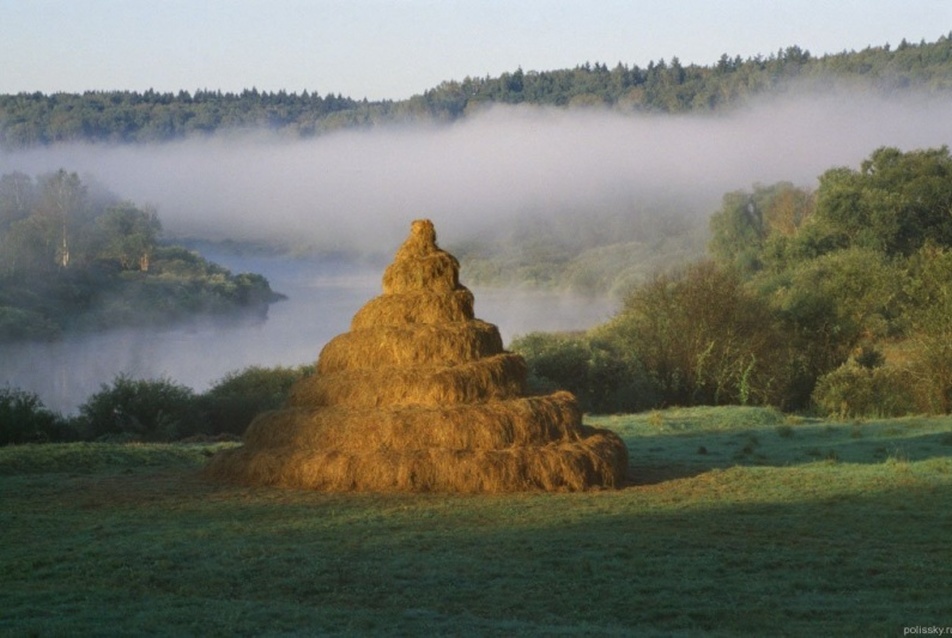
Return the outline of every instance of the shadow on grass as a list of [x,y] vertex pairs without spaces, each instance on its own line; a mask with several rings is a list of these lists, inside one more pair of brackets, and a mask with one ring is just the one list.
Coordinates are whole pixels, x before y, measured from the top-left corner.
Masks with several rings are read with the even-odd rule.
[[[456,495],[325,494],[296,490],[235,488],[202,482],[181,471],[156,481],[119,476],[106,481],[64,479],[55,492],[18,496],[14,533],[35,539],[23,556],[11,544],[5,575],[9,593],[0,631],[43,634],[93,633],[108,625],[115,634],[133,635],[145,627],[167,635],[196,635],[212,626],[218,635],[483,635],[488,636],[901,635],[901,627],[950,617],[946,530],[952,522],[952,488],[947,477],[921,475],[910,485],[900,468],[882,465],[876,476],[852,482],[845,476],[865,469],[819,465],[792,469],[798,480],[765,486],[760,478],[733,469],[661,489],[574,494]],[[76,604],[76,589],[83,589],[83,604]],[[56,516],[33,511],[46,505]]]
[[913,462],[936,458],[952,457],[952,426],[939,422],[910,422],[850,423],[769,426],[723,431],[621,433],[629,449],[629,486],[651,485],[679,479],[691,478],[713,470],[741,466],[787,467],[819,462],[874,464],[886,462]]

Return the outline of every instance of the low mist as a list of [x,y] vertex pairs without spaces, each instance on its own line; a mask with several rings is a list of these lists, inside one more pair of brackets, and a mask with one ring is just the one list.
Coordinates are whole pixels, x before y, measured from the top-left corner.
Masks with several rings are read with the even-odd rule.
[[62,168],[94,178],[125,199],[157,206],[166,233],[212,239],[267,240],[319,248],[356,249],[388,254],[403,237],[412,218],[432,217],[444,244],[451,245],[476,233],[498,230],[529,216],[534,219],[609,210],[615,213],[674,209],[702,221],[718,208],[724,192],[782,180],[811,188],[822,171],[837,165],[855,166],[875,149],[886,144],[906,150],[952,143],[952,102],[907,97],[892,100],[840,93],[836,96],[782,97],[761,101],[746,109],[713,115],[631,115],[598,110],[561,110],[530,107],[496,107],[451,125],[392,126],[336,133],[309,140],[291,140],[264,133],[247,133],[155,145],[63,145],[0,154],[0,172],[22,171],[32,175]]
[[[298,248],[357,250],[388,260],[407,233],[412,218],[432,217],[444,247],[507,238],[508,232],[544,224],[547,232],[590,234],[600,218],[613,221],[600,240],[621,241],[613,233],[627,225],[662,226],[673,217],[705,225],[726,192],[783,180],[811,188],[820,174],[835,165],[855,167],[877,147],[888,145],[906,150],[952,144],[952,103],[906,97],[888,100],[859,95],[791,98],[789,94],[737,111],[706,116],[635,115],[596,110],[561,110],[530,107],[496,107],[451,125],[393,126],[335,133],[311,140],[291,140],[269,133],[253,132],[155,145],[66,145],[0,153],[0,174],[18,170],[33,175],[64,168],[139,205],[156,205],[167,236],[262,241]],[[36,392],[49,407],[69,413],[118,373],[146,379],[166,376],[202,391],[226,373],[250,365],[294,365],[313,362],[326,340],[346,330],[353,312],[379,291],[380,268],[358,271],[358,279],[294,260],[252,262],[238,255],[211,255],[229,268],[263,273],[289,300],[272,306],[267,321],[226,327],[209,324],[162,331],[129,331],[6,347],[0,362],[0,383]],[[535,330],[585,329],[610,318],[612,301],[500,290],[477,293],[477,315],[500,326],[506,339]]]

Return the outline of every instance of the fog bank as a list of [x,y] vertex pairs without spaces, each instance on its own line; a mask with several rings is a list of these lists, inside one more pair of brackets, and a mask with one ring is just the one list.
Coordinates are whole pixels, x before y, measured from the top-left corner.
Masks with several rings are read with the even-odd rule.
[[139,204],[155,204],[167,233],[220,239],[269,239],[326,247],[352,247],[389,253],[405,234],[409,220],[423,216],[433,218],[444,244],[460,240],[472,232],[504,227],[521,216],[579,214],[598,209],[650,211],[658,202],[676,202],[677,209],[706,220],[727,191],[783,180],[812,187],[818,175],[834,165],[855,166],[879,146],[890,145],[906,150],[952,144],[952,103],[908,97],[892,100],[842,94],[832,97],[775,98],[727,115],[627,115],[597,110],[561,110],[530,107],[499,107],[451,125],[392,126],[360,131],[344,131],[309,140],[289,140],[266,134],[247,134],[153,145],[118,146],[73,144],[0,154],[0,172],[19,170],[32,175],[61,168],[93,176],[116,193]]

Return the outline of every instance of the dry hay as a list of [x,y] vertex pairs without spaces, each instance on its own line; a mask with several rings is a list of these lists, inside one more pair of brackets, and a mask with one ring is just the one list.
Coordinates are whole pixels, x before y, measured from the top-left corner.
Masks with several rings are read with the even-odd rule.
[[520,356],[504,351],[497,327],[474,318],[472,293],[459,283],[459,264],[453,256],[437,247],[432,222],[418,219],[383,277],[384,294],[369,301],[354,317],[350,331],[331,340],[320,353],[316,374],[295,384],[286,408],[259,415],[247,430],[243,447],[221,452],[212,459],[206,471],[212,478],[247,483],[326,490],[497,492],[524,490],[578,490],[621,485],[627,472],[628,452],[620,438],[611,432],[584,427],[575,397],[565,391],[546,396],[526,396],[526,363]]
[[340,405],[356,408],[411,405],[438,405],[446,403],[467,403],[514,398],[525,394],[527,370],[524,360],[518,354],[504,353],[495,356],[453,366],[434,365],[407,367],[360,368],[328,374],[316,374],[296,384],[290,392],[289,402],[291,406],[335,406]]
[[355,314],[350,329],[354,331],[381,325],[432,324],[469,321],[474,319],[474,300],[472,292],[460,285],[460,288],[448,293],[440,293],[428,290],[411,291],[397,295],[381,295],[371,300]]
[[394,262],[386,269],[383,280],[383,288],[384,294],[398,294],[424,288],[437,292],[448,292],[454,290],[459,286],[458,273],[459,264],[456,259],[447,253],[441,251],[419,257],[406,259]]
[[277,447],[251,451],[247,447],[225,451],[230,456],[224,459],[214,459],[207,472],[210,476],[242,483],[334,491],[369,491],[508,492],[530,490],[577,491],[600,487],[619,487],[627,470],[627,452],[613,433],[582,427],[579,439],[568,442],[558,441],[543,445],[517,446],[495,450],[428,447],[415,449],[369,448],[353,453],[327,448]]
[[382,325],[361,330],[356,330],[336,336],[322,349],[317,370],[318,374],[330,374],[341,370],[366,368],[419,366],[432,364],[451,365],[468,362],[500,354],[503,350],[502,338],[496,326],[482,321],[473,321],[418,326]]
[[412,405],[383,410],[336,407],[323,408],[305,407],[285,409],[261,415],[249,427],[243,438],[248,447],[326,447],[354,453],[370,448],[412,448],[437,447],[453,449],[497,449],[523,445],[540,445],[561,439],[568,441],[579,438],[576,425],[580,418],[577,402],[569,392],[559,392],[546,396],[524,397],[509,400],[482,403],[428,406]]

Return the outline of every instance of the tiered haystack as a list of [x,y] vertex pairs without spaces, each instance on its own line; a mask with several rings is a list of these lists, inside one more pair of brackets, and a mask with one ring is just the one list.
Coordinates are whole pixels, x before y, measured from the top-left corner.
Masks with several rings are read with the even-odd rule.
[[291,391],[288,407],[258,416],[245,432],[244,446],[216,454],[206,471],[212,477],[246,483],[328,490],[496,492],[526,490],[579,490],[620,485],[626,476],[628,458],[625,444],[613,433],[584,426],[575,398],[565,391],[546,396],[526,396],[526,362],[518,355],[505,351],[496,326],[474,318],[472,293],[459,283],[459,264],[453,256],[437,247],[434,226],[429,220],[413,221],[411,234],[383,276],[383,292],[355,314],[350,331],[334,338],[322,349],[315,374],[299,382]]

